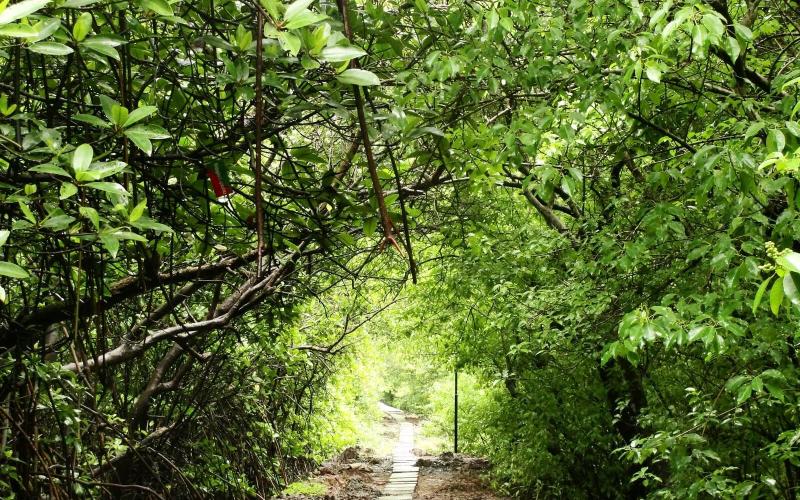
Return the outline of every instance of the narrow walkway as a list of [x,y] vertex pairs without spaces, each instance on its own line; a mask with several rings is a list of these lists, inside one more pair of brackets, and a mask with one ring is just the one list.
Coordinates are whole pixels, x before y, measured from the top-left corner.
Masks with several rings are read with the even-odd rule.
[[[385,500],[412,500],[417,483],[419,468],[415,465],[417,458],[413,453],[414,439],[414,425],[408,422],[401,422],[398,442],[393,454],[393,464],[392,473],[380,499]],[[390,407],[384,407],[384,411],[391,414],[397,420],[404,419],[403,411]]]

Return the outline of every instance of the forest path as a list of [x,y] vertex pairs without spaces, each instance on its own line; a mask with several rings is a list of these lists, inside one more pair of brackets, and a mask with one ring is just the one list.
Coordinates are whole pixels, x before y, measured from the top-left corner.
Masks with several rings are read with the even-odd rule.
[[284,500],[508,500],[493,492],[486,482],[485,475],[490,465],[485,459],[447,452],[438,455],[430,454],[423,449],[416,449],[415,444],[424,448],[428,444],[421,432],[415,416],[380,402],[379,407],[384,416],[381,427],[381,442],[376,450],[359,447],[348,448],[337,456],[327,461],[305,478],[305,482],[323,485],[325,491],[318,493],[305,492],[280,495],[274,498]]
[[379,403],[382,410],[396,420],[400,420],[400,430],[397,444],[392,455],[392,472],[380,498],[384,500],[413,500],[414,491],[417,484],[419,469],[416,465],[417,458],[413,451],[415,427],[411,422],[405,421],[405,414],[401,410]]

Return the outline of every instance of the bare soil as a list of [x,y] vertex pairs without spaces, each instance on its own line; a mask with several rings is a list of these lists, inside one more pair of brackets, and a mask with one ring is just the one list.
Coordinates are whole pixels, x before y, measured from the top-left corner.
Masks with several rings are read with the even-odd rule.
[[445,453],[438,456],[423,456],[417,461],[420,468],[420,473],[414,497],[415,500],[506,500],[507,497],[499,496],[491,490],[484,478],[491,466],[485,459],[458,454]]
[[327,486],[327,493],[321,496],[315,496],[295,494],[291,495],[281,495],[275,498],[283,500],[371,500],[379,497],[384,486],[388,481],[391,468],[391,457],[375,457],[371,450],[356,447],[352,447],[345,450],[337,457],[322,464],[307,480],[315,482],[321,482]]
[[[307,480],[321,482],[327,486],[327,492],[322,496],[299,495],[282,495],[274,498],[283,500],[371,500],[379,498],[384,487],[388,482],[392,465],[391,456],[376,456],[374,451],[359,447],[345,449],[339,456],[322,464]],[[448,453],[436,456],[426,455],[420,450],[414,452],[420,457],[417,464],[420,468],[419,480],[414,496],[414,500],[507,500],[492,491],[484,478],[491,466],[485,459]],[[384,419],[383,437],[390,443],[394,443],[398,440],[399,420],[388,417]]]

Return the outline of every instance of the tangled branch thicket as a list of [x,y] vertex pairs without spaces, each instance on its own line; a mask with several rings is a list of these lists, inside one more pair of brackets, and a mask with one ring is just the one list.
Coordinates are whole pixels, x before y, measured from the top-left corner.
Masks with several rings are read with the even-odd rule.
[[[14,282],[2,307],[1,449],[14,460],[2,462],[4,485],[29,498],[43,494],[58,498],[89,492],[198,497],[214,492],[268,494],[315,450],[305,442],[303,419],[324,403],[326,381],[333,365],[318,352],[290,349],[298,339],[286,335],[298,323],[297,304],[344,278],[351,280],[379,253],[373,244],[355,243],[353,236],[374,213],[369,204],[375,193],[362,183],[361,139],[349,86],[335,84],[330,63],[307,70],[309,60],[283,52],[298,37],[286,29],[257,55],[252,33],[260,5],[210,1],[171,5],[160,1],[137,4],[24,2],[36,11],[27,17],[31,38],[3,38],[0,66],[3,113],[9,117],[2,124],[2,225],[12,230],[2,258],[26,268],[27,279]],[[417,196],[439,182],[434,159],[397,173],[395,198]],[[315,15],[317,60],[338,22]],[[392,149],[408,147],[377,138],[376,151],[382,161]],[[257,116],[254,86],[259,81],[263,116]],[[324,344],[332,333],[321,331],[306,342]],[[264,138],[260,157],[255,161],[256,137]],[[263,74],[253,75],[255,62],[264,66]],[[257,218],[263,219],[263,234],[258,234]]]

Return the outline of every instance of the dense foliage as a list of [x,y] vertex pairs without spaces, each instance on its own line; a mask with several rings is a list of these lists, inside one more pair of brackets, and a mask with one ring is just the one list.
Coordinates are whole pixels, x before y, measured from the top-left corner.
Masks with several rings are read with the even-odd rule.
[[[358,275],[378,252],[371,241],[359,245],[352,236],[378,224],[372,206],[383,194],[368,183],[360,147],[367,144],[355,116],[353,84],[374,84],[375,73],[341,67],[365,51],[348,43],[334,6],[303,1],[291,5],[149,0],[134,3],[30,0],[0,7],[0,102],[4,118],[0,126],[2,213],[1,311],[2,490],[22,496],[133,495],[186,496],[268,494],[308,461],[332,452],[361,426],[348,407],[361,406],[360,416],[374,411],[369,398],[341,388],[361,387],[347,377],[372,377],[356,369],[335,373],[358,362],[339,353],[343,338],[370,314],[360,292],[342,293],[351,299],[341,315],[306,309],[304,299],[332,287],[345,277],[354,291],[365,285]],[[418,170],[409,165],[398,174],[411,190]],[[387,157],[386,146],[376,142],[373,163]],[[394,214],[399,206],[398,193],[385,197]]]
[[530,8],[511,4],[486,12],[483,35],[438,58],[477,64],[487,86],[476,105],[483,117],[451,131],[453,164],[467,165],[472,184],[460,192],[459,224],[442,224],[441,245],[450,254],[435,267],[411,314],[427,318],[426,332],[438,332],[439,356],[480,375],[484,388],[462,408],[469,450],[486,453],[496,461],[499,481],[526,496],[611,497],[795,497],[798,486],[797,341],[798,224],[796,179],[798,138],[797,59],[798,21],[795,3],[662,3],[572,2],[568,5]]
[[[268,495],[309,458],[318,459],[350,440],[379,392],[375,348],[353,348],[356,332],[404,292],[406,297],[369,329],[374,338],[403,346],[384,367],[425,355],[427,366],[469,372],[464,412],[466,448],[494,459],[497,484],[522,497],[795,497],[800,483],[797,340],[800,274],[800,195],[796,177],[800,164],[800,5],[792,0],[470,2],[314,1],[25,0],[0,3],[0,450],[0,487],[11,496],[127,495],[184,497]],[[440,374],[418,368],[385,383],[385,395],[441,417],[447,406],[439,391],[427,399],[418,395]]]

